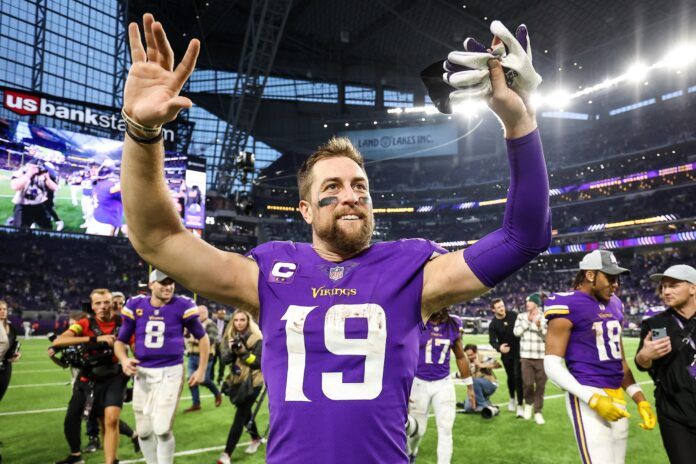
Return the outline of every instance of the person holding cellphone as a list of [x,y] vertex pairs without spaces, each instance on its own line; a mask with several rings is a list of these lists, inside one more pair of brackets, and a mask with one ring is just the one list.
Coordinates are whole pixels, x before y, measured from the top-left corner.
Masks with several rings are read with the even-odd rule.
[[648,372],[655,383],[655,396],[657,416],[663,443],[671,464],[678,464],[692,463],[696,452],[696,316],[696,269],[687,265],[682,264],[669,267],[664,273],[656,274],[650,276],[653,281],[659,282],[659,295],[668,309],[642,322],[640,342],[635,361],[638,369]]

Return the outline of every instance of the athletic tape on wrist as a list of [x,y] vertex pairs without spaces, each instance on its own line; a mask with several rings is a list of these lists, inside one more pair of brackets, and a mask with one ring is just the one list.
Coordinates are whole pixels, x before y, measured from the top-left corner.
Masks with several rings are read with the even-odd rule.
[[633,397],[636,393],[640,392],[642,393],[643,391],[641,387],[636,383],[634,383],[626,388],[625,390],[627,394],[631,397]]
[[463,378],[462,381],[464,384],[465,385],[470,386],[468,385],[473,385],[473,377],[471,376],[465,378]]

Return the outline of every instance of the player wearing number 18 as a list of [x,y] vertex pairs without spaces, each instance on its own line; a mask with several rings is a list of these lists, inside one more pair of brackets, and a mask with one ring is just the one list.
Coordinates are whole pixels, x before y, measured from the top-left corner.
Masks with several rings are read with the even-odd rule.
[[[184,352],[184,327],[199,341],[200,356],[201,362],[197,371],[191,373],[189,384],[194,385],[204,381],[209,351],[209,339],[198,318],[199,312],[194,301],[186,297],[174,295],[174,281],[161,271],[155,270],[150,274],[149,283],[151,296],[142,295],[129,299],[122,311],[122,326],[115,344],[115,352],[126,375],[135,375],[133,395],[133,409],[136,421],[136,427],[142,452],[147,464],[172,464],[175,444],[172,430],[174,417],[184,381],[183,356]],[[135,358],[128,358],[126,348],[133,335],[135,339],[134,346]]]
[[300,213],[312,229],[312,243],[272,242],[259,246],[247,257],[219,250],[187,232],[172,205],[163,174],[163,146],[161,142],[161,124],[175,119],[179,111],[193,103],[179,93],[194,68],[201,43],[193,39],[180,64],[175,69],[173,52],[161,24],[148,14],[144,15],[145,48],[136,23],[129,26],[132,64],[124,90],[123,111],[128,128],[123,151],[122,192],[131,243],[140,255],[189,289],[212,299],[247,310],[258,320],[263,334],[262,368],[267,385],[270,414],[270,431],[266,459],[269,464],[320,463],[402,464],[407,462],[405,427],[409,394],[418,361],[419,336],[430,316],[444,307],[480,296],[547,249],[551,236],[547,171],[533,110],[518,93],[507,86],[501,63],[490,54],[490,77],[492,92],[488,102],[505,127],[511,176],[503,226],[464,250],[448,253],[431,241],[416,239],[371,244],[374,222],[369,183],[361,156],[347,138],[332,139],[307,158],[298,172]]
[[623,305],[615,294],[619,286],[619,275],[629,273],[627,269],[619,267],[614,254],[605,250],[596,250],[583,257],[573,285],[574,291],[553,294],[545,300],[545,317],[549,320],[544,365],[548,377],[567,392],[566,405],[583,463],[623,464],[625,460],[629,424],[622,387],[636,403],[643,422],[639,425],[644,429],[652,429],[656,424],[656,417],[626,362],[622,342]]

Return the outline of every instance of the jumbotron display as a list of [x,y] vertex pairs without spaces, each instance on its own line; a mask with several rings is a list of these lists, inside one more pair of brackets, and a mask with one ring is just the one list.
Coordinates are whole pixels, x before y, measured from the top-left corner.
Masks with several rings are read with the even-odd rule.
[[[0,119],[0,224],[17,227],[83,233],[106,236],[126,236],[128,231],[123,212],[119,178],[123,142],[65,130],[34,125],[21,121]],[[187,173],[187,155],[169,152],[165,156],[165,175],[172,199],[186,227],[200,230],[204,227],[205,176],[200,177],[200,171],[205,171],[205,160],[196,160],[192,165],[193,172]]]

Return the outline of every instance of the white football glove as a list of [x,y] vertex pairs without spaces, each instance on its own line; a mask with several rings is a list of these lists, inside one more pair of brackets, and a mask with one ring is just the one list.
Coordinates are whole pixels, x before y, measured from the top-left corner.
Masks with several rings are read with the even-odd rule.
[[541,77],[535,70],[532,63],[532,51],[527,27],[523,24],[518,27],[514,36],[501,22],[496,20],[491,23],[490,30],[494,35],[500,39],[505,46],[506,52],[502,57],[501,63],[505,71],[507,84],[511,88],[516,91],[528,94],[535,90],[542,81]]
[[489,74],[488,61],[496,57],[489,53],[484,46],[473,38],[467,38],[464,42],[464,51],[456,51],[449,53],[448,58],[443,64],[444,71],[443,80],[456,89],[450,95],[450,101],[453,105],[466,100],[484,98],[492,93],[492,89]]

